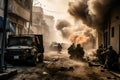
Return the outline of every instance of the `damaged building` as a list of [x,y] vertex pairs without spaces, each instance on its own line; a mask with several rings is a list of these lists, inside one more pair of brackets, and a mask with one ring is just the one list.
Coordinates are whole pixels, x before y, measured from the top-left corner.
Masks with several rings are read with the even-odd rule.
[[[8,18],[12,23],[14,26],[14,28],[15,30],[13,34],[23,34],[28,32],[28,28],[27,23],[32,20],[29,19],[31,19],[30,15],[31,17],[31,10],[33,9],[31,9],[33,1],[34,0],[8,0]],[[3,14],[4,10],[3,12],[4,6],[4,0],[0,0],[1,4],[0,2],[0,16],[3,16]]]
[[120,7],[118,7],[116,8],[112,10],[111,10],[109,18],[108,25],[103,31],[103,40],[104,38],[103,42],[105,43],[103,43],[107,48],[108,46],[109,45],[113,46],[113,47],[117,52],[118,54],[120,51],[120,18],[119,20],[120,14],[119,16],[120,12],[120,10],[119,12]]
[[44,19],[46,24],[48,25],[49,33],[50,34],[48,34],[50,39],[48,40],[47,40],[49,44],[53,42],[54,40],[54,34],[55,36],[54,32],[56,32],[52,29],[54,29],[54,24],[55,20],[54,22],[54,17],[49,15],[44,15],[43,19]]
[[[120,1],[118,0],[104,0],[106,1],[102,0],[72,0],[74,1],[69,3],[69,7],[68,11],[72,17],[73,16],[76,20],[81,20],[83,24],[87,25],[89,27],[96,29],[97,31],[98,36],[95,37],[98,37],[98,46],[102,44],[103,44],[105,48],[108,48],[109,45],[111,45],[115,51],[119,54],[120,54],[120,8],[119,4],[120,6]],[[119,58],[119,62],[120,64],[120,60]]]
[[33,14],[32,19],[32,27],[31,28],[34,32],[32,33],[38,34],[42,34],[43,30],[42,29],[43,25],[42,27],[43,17],[43,9],[40,7],[34,7],[36,6],[33,7],[32,16]]
[[46,49],[44,50],[47,50],[50,44],[50,42],[52,35],[51,37],[52,33],[51,29],[53,29],[50,27],[53,27],[54,21],[53,22],[53,17],[51,16],[44,15],[43,8],[37,6],[33,6],[33,7],[32,11],[33,9],[32,13],[33,17],[32,15],[32,25],[31,30],[33,30],[33,33],[36,34],[41,34],[45,37],[43,37],[44,41],[44,44],[48,44],[46,45],[45,46]]
[[[108,18],[110,20],[107,20],[107,24],[104,28],[104,29],[99,32],[98,31],[99,38],[98,36],[99,46],[101,44],[105,44],[103,45],[107,48],[109,45],[113,46],[114,50],[119,54],[120,54],[120,6],[119,6],[117,7],[116,7],[110,11],[110,14]],[[120,58],[118,59],[120,60]],[[120,63],[120,61],[118,62]]]

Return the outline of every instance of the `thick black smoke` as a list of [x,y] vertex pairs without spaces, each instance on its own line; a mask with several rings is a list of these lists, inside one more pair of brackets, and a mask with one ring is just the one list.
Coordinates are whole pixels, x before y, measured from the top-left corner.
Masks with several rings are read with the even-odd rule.
[[83,22],[84,23],[88,25],[89,26],[96,26],[100,28],[100,26],[104,26],[110,14],[110,11],[115,8],[115,7],[120,5],[120,0],[75,0],[75,2],[69,2],[69,7],[68,11],[71,15],[75,17],[75,19],[81,19]]
[[57,24],[56,25],[56,29],[60,31],[61,31],[62,35],[64,38],[68,38],[70,35],[69,27],[72,25],[67,21],[65,20],[58,20]]
[[91,20],[88,18],[90,18],[88,13],[88,9],[87,0],[82,0],[84,1],[71,2],[69,4],[69,10],[68,8],[69,13],[77,19],[82,19],[85,24],[87,21],[87,25],[89,20]]

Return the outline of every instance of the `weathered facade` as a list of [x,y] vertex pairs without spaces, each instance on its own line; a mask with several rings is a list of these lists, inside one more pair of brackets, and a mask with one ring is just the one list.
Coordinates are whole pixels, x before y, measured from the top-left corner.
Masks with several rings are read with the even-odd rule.
[[103,30],[99,30],[98,33],[98,41],[99,45],[102,44],[104,44],[105,47],[108,47],[109,45],[113,46],[113,47],[117,52],[118,54],[120,51],[120,7],[118,7],[116,8],[112,10],[111,10],[108,21],[106,27],[105,25]]
[[0,0],[0,16],[3,16],[3,5],[4,7],[3,2],[4,0]]
[[[112,9],[109,14],[110,14],[108,18],[109,18],[107,24],[104,28],[103,30],[99,31],[98,32],[98,42],[99,44],[97,45],[103,44],[105,44],[103,45],[107,48],[109,45],[113,46],[113,48],[119,55],[120,53],[120,7],[115,7],[117,8]],[[119,57],[119,64],[120,62],[120,55]]]
[[43,29],[42,21],[43,23],[43,9],[40,7],[33,7],[33,9],[32,16],[33,14],[32,19],[32,27],[31,28],[35,34],[42,34],[43,32],[42,28]]
[[44,19],[46,24],[48,25],[49,33],[49,39],[50,37],[49,42],[50,43],[54,42],[54,37],[55,33],[54,35],[55,31],[54,28],[54,24],[55,20],[54,22],[54,17],[49,15],[44,15]]
[[49,43],[50,37],[50,32],[48,24],[46,24],[45,20],[42,18],[44,17],[43,14],[44,16],[43,9],[40,7],[34,6],[33,9],[32,16],[33,14],[32,19],[32,25],[31,30],[33,30],[33,33],[36,34],[42,34],[43,36],[44,41],[43,39],[44,43],[44,44],[48,44],[43,46],[45,46],[45,52],[47,50],[46,47],[47,48]]
[[113,11],[112,9],[111,15],[111,19],[110,24],[111,22],[110,27],[110,45],[112,45],[117,52],[118,53],[120,53],[120,7],[115,8]]
[[[14,34],[22,34],[27,32],[27,27],[26,23],[30,21],[31,12],[32,8],[31,10],[33,0],[8,0],[8,17],[14,26],[15,27],[15,31]],[[4,0],[0,0],[1,4],[0,2],[0,16],[3,16]]]

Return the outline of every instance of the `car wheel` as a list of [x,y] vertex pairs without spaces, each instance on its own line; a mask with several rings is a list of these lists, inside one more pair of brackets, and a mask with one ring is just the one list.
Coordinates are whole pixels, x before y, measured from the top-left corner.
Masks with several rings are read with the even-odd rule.
[[37,63],[37,61],[35,57],[34,56],[31,60],[31,65],[35,66]]
[[36,58],[33,56],[31,57],[27,60],[28,64],[28,65],[33,66],[35,66],[37,63]]
[[43,52],[42,54],[38,56],[38,61],[39,63],[43,63],[43,59],[44,57]]

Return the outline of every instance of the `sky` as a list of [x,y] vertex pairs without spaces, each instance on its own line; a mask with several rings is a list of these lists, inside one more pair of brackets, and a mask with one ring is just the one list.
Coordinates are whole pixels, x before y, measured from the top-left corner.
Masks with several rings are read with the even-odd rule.
[[57,19],[62,19],[66,17],[69,17],[68,8],[68,2],[71,0],[34,0],[34,5],[37,6],[41,6],[43,8],[44,14],[51,15],[55,17]]

